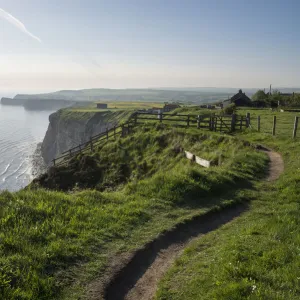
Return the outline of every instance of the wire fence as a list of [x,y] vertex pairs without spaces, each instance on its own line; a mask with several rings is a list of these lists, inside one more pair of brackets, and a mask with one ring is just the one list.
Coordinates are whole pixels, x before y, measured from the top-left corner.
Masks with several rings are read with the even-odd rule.
[[264,113],[264,114],[260,111],[256,112],[251,112],[250,125],[251,129],[255,130],[262,133],[269,134],[274,136],[281,137],[300,138],[300,131],[298,135],[298,121],[300,114],[292,113],[280,112]]

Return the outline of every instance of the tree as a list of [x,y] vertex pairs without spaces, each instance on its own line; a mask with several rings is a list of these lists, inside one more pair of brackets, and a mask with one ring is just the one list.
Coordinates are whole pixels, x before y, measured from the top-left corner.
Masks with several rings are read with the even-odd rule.
[[267,100],[268,96],[263,90],[259,90],[252,96],[252,100],[255,101],[263,101]]
[[280,91],[276,90],[274,90],[271,95],[269,95],[268,99],[268,103],[270,107],[274,107],[273,108],[278,106],[278,104],[282,103],[283,97],[280,93]]

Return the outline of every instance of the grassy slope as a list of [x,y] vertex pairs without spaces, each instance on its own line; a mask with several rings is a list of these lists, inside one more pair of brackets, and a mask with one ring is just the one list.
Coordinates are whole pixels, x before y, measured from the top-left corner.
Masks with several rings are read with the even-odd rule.
[[156,299],[281,299],[300,299],[300,274],[299,270],[300,262],[299,250],[300,246],[300,237],[299,222],[300,218],[299,201],[300,190],[299,185],[300,176],[298,171],[300,167],[298,156],[300,144],[299,139],[291,140],[292,127],[291,125],[295,114],[283,113],[277,113],[269,111],[256,110],[251,112],[252,116],[260,115],[264,121],[262,131],[270,132],[272,116],[276,114],[280,124],[289,124],[289,126],[279,126],[277,136],[273,138],[270,134],[249,132],[241,136],[241,138],[266,144],[282,153],[285,163],[285,173],[276,183],[257,182],[252,190],[245,191],[244,196],[252,200],[250,211],[231,223],[216,231],[208,234],[187,248],[182,256],[170,270],[161,283]]
[[[236,193],[241,184],[253,179],[264,170],[267,161],[264,155],[253,150],[234,139],[192,130],[184,136],[182,130],[162,129],[158,127],[150,130],[145,128],[120,141],[109,143],[100,151],[101,155],[94,153],[89,156],[98,167],[110,161],[110,167],[104,170],[101,177],[95,185],[99,191],[95,190],[72,191],[67,193],[42,190],[28,189],[15,193],[3,192],[0,196],[1,217],[0,222],[0,294],[2,299],[47,299],[56,298],[75,299],[83,293],[88,283],[102,274],[110,258],[118,253],[135,249],[156,236],[161,231],[171,227],[181,220],[206,211],[217,205],[241,200],[244,196]],[[189,162],[176,150],[179,146],[183,146],[204,157],[217,158],[221,165],[207,170]],[[118,165],[122,162],[128,164],[130,172],[123,182],[117,186],[112,180],[119,175]],[[213,155],[208,153],[209,147],[215,147],[216,151]],[[87,158],[78,157],[79,162]]]

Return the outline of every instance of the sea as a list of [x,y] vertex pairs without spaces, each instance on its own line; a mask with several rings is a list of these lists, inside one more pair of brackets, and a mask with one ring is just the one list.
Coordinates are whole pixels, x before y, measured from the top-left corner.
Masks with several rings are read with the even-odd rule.
[[6,106],[0,104],[0,191],[6,190],[11,191],[16,191],[21,189],[30,183],[34,177],[35,169],[34,158],[37,154],[37,145],[42,142],[48,127],[49,121],[49,115],[54,111],[30,111],[21,106]]

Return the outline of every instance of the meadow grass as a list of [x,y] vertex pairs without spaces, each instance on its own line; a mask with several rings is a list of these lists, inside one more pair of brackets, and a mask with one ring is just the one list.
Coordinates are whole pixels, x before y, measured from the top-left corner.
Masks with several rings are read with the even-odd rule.
[[155,107],[163,108],[164,104],[163,102],[152,102],[138,101],[132,102],[113,101],[109,100],[107,101],[103,100],[98,103],[104,103],[108,104],[107,109],[100,109],[95,106],[97,102],[90,104],[86,106],[75,107],[67,108],[68,111],[73,112],[104,112],[108,110],[113,111],[124,110],[128,110],[147,109]]
[[[276,125],[275,136],[279,138],[292,137],[293,130],[295,118],[296,116],[300,117],[300,112],[280,112],[280,110],[262,109],[244,108],[246,109],[237,109],[237,113],[245,116],[248,111],[251,117],[251,127],[255,133],[258,128],[258,116],[260,116],[260,132],[267,134],[272,134],[273,120],[274,116],[276,116]],[[300,134],[298,134],[298,138],[300,138]]]
[[[73,175],[76,179],[72,181],[66,192],[53,191],[31,187],[15,193],[6,192],[0,193],[0,295],[2,299],[77,299],[85,294],[88,284],[96,278],[100,278],[113,257],[140,247],[163,231],[170,228],[180,221],[208,211],[225,203],[234,203],[246,199],[238,192],[243,184],[249,184],[263,175],[267,162],[266,156],[246,146],[239,139],[196,130],[172,129],[161,125],[152,128],[142,127],[133,134],[123,139],[108,143],[94,153],[76,157],[77,164],[73,173],[59,173],[67,169],[52,170],[52,176],[45,179],[58,183]],[[186,160],[178,148],[192,149],[198,155],[218,159],[220,165],[209,169],[205,169]],[[86,190],[85,181],[77,181],[76,172],[88,175],[91,164],[83,164],[87,161],[92,161],[95,168],[103,174]],[[118,181],[120,174],[125,176],[124,180]],[[40,186],[47,186],[44,181],[40,180]],[[128,167],[123,175],[124,163]],[[214,147],[214,155],[208,151]]]
[[111,122],[117,123],[121,123],[127,121],[130,116],[133,112],[134,111],[129,109],[125,110],[99,110],[95,111],[91,110],[79,110],[71,108],[65,108],[56,112],[55,115],[56,117],[61,119],[62,120],[71,120],[82,121],[87,122],[93,118],[99,118],[99,119],[103,124]]
[[[245,109],[238,112],[243,113],[250,111],[252,118],[252,128],[237,137],[255,143],[261,143],[278,151],[282,154],[285,164],[285,171],[278,181],[271,183],[262,181],[254,183],[254,189],[242,191],[243,196],[252,200],[249,211],[225,226],[198,239],[186,248],[183,255],[179,258],[160,283],[156,299],[233,299],[300,299],[300,258],[299,254],[300,244],[300,231],[299,226],[300,214],[299,205],[300,183],[299,139],[292,140],[292,122],[296,113],[274,112],[267,110],[251,110]],[[289,126],[278,128],[277,136],[272,136],[270,131],[273,115]],[[252,116],[260,115],[264,123],[260,133],[256,132]]]

